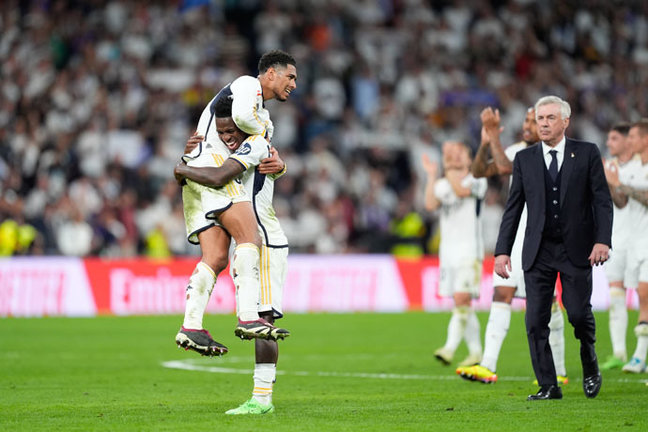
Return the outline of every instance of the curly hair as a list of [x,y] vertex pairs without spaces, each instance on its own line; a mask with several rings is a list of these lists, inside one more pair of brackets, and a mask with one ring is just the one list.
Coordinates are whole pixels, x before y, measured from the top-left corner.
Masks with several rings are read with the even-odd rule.
[[259,61],[258,66],[258,70],[260,74],[264,73],[271,67],[275,67],[280,66],[286,68],[289,64],[295,66],[296,66],[296,61],[294,57],[287,53],[283,51],[279,50],[273,50],[263,54]]

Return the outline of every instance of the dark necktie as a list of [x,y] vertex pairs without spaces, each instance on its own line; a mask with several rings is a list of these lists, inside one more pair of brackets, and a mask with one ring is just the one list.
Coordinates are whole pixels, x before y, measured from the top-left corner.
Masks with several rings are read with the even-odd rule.
[[552,159],[549,166],[549,173],[553,181],[555,181],[558,174],[558,170],[557,151],[555,150],[550,150],[549,152],[552,158]]

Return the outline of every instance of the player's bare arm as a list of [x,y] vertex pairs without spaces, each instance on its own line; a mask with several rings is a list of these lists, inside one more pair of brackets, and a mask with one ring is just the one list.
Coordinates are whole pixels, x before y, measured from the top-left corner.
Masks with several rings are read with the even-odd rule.
[[617,189],[620,193],[624,194],[628,197],[634,199],[640,203],[644,206],[648,207],[648,189],[640,189],[621,184]]
[[501,126],[501,119],[499,110],[488,107],[483,110],[480,116],[482,121],[483,128],[488,138],[492,158],[497,170],[497,174],[502,175],[509,175],[512,171],[512,164],[506,155],[500,141],[500,135],[503,129]]
[[628,195],[620,190],[621,183],[619,179],[619,167],[616,161],[607,161],[603,160],[604,173],[609,187],[611,196],[615,206],[619,208],[624,208],[628,202]]
[[242,164],[232,159],[228,159],[219,167],[191,167],[183,163],[177,164],[174,170],[174,175],[177,181],[180,185],[184,180],[188,179],[200,184],[210,187],[219,187],[223,186],[240,175],[246,169]]
[[422,157],[422,163],[425,170],[427,174],[427,179],[424,194],[424,203],[426,210],[433,211],[437,209],[440,205],[440,201],[436,197],[434,193],[434,186],[437,180],[438,172],[438,163],[430,160],[428,156],[424,154]]
[[497,174],[497,168],[494,162],[490,158],[490,145],[489,138],[484,128],[482,126],[481,133],[481,141],[471,166],[471,172],[475,178],[490,177]]

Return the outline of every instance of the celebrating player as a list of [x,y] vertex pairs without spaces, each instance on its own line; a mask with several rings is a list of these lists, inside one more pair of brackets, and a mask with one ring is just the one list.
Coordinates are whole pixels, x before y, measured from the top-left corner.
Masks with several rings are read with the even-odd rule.
[[449,365],[462,338],[466,340],[469,352],[469,356],[460,363],[464,365],[473,365],[481,360],[482,352],[479,321],[471,305],[471,299],[479,296],[483,251],[483,245],[480,212],[480,203],[486,192],[487,184],[485,179],[476,179],[469,173],[470,161],[469,149],[462,143],[456,142],[446,142],[443,146],[444,177],[437,180],[438,165],[424,156],[423,163],[428,175],[425,193],[425,201],[426,209],[431,211],[441,208],[440,221],[441,238],[439,255],[441,276],[439,287],[440,296],[453,297],[455,305],[448,327],[446,344],[434,352],[435,357],[445,365]]
[[[183,190],[185,217],[190,242],[200,244],[202,256],[189,281],[183,326],[176,336],[176,343],[180,346],[194,350],[204,355],[221,355],[227,352],[227,348],[212,339],[210,334],[202,328],[203,315],[218,274],[228,263],[228,249],[220,247],[229,243],[231,234],[237,244],[232,263],[237,291],[237,311],[238,323],[234,334],[243,338],[258,338],[269,339],[285,337],[289,333],[284,329],[278,329],[259,315],[257,309],[260,293],[259,266],[260,248],[262,244],[251,203],[251,198],[239,182],[232,180],[223,187],[215,189],[189,180]],[[248,76],[239,77],[220,91],[205,108],[201,116],[197,130],[206,139],[194,151],[182,157],[188,166],[220,166],[228,157],[231,151],[227,144],[222,142],[214,124],[215,110],[222,101],[229,100],[231,104],[230,112],[223,113],[232,118],[238,128],[259,142],[272,136],[273,128],[268,112],[264,107],[264,100],[274,99],[285,101],[296,87],[296,63],[293,57],[281,51],[272,51],[263,55],[259,62],[259,78]],[[233,131],[228,129],[227,134],[231,135]]]
[[620,176],[619,170],[606,167],[606,177],[610,186],[613,199],[622,209],[627,205],[631,220],[630,225],[633,229],[628,252],[629,281],[626,285],[631,286],[636,284],[639,301],[639,315],[638,324],[634,329],[637,340],[636,349],[630,361],[623,366],[622,371],[629,373],[640,373],[646,371],[646,357],[648,349],[648,119],[644,119],[632,125],[628,134],[628,140],[629,144],[638,157],[629,169],[625,181]]
[[633,230],[632,216],[629,212],[633,206],[626,206],[625,201],[620,194],[615,193],[616,186],[610,184],[611,172],[616,171],[616,179],[624,183],[628,181],[628,176],[633,170],[633,165],[640,163],[633,156],[633,150],[627,139],[630,125],[626,123],[621,123],[616,125],[609,131],[606,143],[611,159],[605,161],[605,170],[614,204],[614,210],[612,240],[614,251],[604,268],[609,282],[610,294],[609,327],[613,352],[601,366],[602,371],[622,367],[627,362],[626,337],[628,318],[626,303],[626,284],[629,280],[627,276],[628,270],[628,248],[632,239],[631,230]]

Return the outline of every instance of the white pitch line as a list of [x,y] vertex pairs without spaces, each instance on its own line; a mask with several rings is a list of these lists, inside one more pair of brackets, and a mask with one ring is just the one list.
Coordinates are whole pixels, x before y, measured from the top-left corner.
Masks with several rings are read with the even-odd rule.
[[[295,371],[277,370],[277,375],[288,375],[310,377],[340,377],[353,378],[376,379],[413,380],[456,380],[458,377],[454,375],[433,375],[411,374],[378,373],[320,371],[315,372],[307,371]],[[191,360],[174,360],[170,361],[162,362],[162,366],[166,368],[214,373],[231,374],[240,374],[249,375],[253,374],[253,369],[248,369],[228,368],[224,367],[200,365]],[[498,381],[528,382],[532,381],[532,377],[510,376],[498,377]],[[648,379],[634,380],[626,378],[619,378],[610,381],[624,383],[648,383]],[[581,381],[579,378],[573,381]]]

